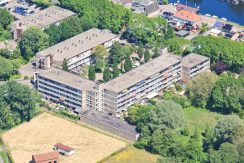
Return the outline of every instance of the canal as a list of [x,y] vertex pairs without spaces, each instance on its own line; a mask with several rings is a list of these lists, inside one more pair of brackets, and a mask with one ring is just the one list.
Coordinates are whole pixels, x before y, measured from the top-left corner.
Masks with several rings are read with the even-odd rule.
[[[231,21],[239,24],[244,26],[244,4],[236,5],[232,5],[228,3],[221,0],[180,0],[180,3],[185,5],[192,6],[192,7],[199,6],[200,8],[200,13],[204,15],[204,14],[208,14],[217,16],[220,18],[224,17],[225,18],[229,21]],[[177,3],[177,0],[169,0],[169,3]]]

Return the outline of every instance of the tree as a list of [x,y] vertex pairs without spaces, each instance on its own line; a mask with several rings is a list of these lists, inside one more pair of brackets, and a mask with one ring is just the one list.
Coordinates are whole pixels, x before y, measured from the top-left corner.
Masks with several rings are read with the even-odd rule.
[[113,65],[113,78],[115,78],[119,76],[120,72],[118,68],[118,65],[114,64]]
[[107,54],[107,49],[103,46],[101,45],[99,45],[92,50],[92,54],[97,58],[105,58],[106,57],[108,53]]
[[148,124],[150,119],[149,114],[150,111],[155,109],[155,107],[154,106],[144,105],[135,105],[131,106],[128,110],[128,117],[126,117],[126,119],[129,123],[137,126],[137,129],[141,130],[144,126]]
[[160,56],[160,55],[159,51],[157,47],[156,46],[154,50],[153,53],[154,51],[152,58],[156,58]]
[[172,101],[165,100],[161,100],[156,103],[156,109],[151,111],[149,114],[150,120],[149,127],[150,125],[151,130],[162,129],[160,130],[170,129],[174,129],[182,127],[183,125],[184,120],[182,111],[182,107],[178,104],[177,104]]
[[142,43],[140,43],[138,47],[138,48],[137,52],[140,59],[144,56],[144,49]]
[[189,98],[194,106],[205,108],[209,99],[211,95],[212,90],[218,78],[217,75],[211,72],[204,72],[199,74],[188,83],[186,93]]
[[2,127],[7,128],[9,128],[24,121],[28,121],[35,116],[38,112],[37,107],[41,100],[40,96],[34,91],[28,87],[17,83],[13,81],[12,81],[0,86],[0,104],[5,109],[1,110],[1,114],[7,115],[5,116],[1,116],[1,122],[6,122],[5,126],[2,125]]
[[214,64],[214,70],[217,74],[221,74],[223,72],[227,70],[228,66],[228,65],[223,62],[219,60]]
[[150,140],[150,145],[152,148],[153,152],[159,153],[162,156],[167,156],[168,152],[169,153],[171,146],[171,145],[175,143],[174,139],[174,135],[175,135],[174,131],[167,129],[166,131],[162,132],[161,130],[157,130],[152,134],[152,138]]
[[212,129],[213,128],[210,128],[207,124],[207,126],[203,134],[204,137],[203,142],[203,148],[205,152],[207,152],[211,149],[213,149],[214,137],[214,133]]
[[106,67],[103,72],[103,80],[106,82],[110,80],[111,78],[111,73],[108,67]]
[[54,25],[52,25],[48,28],[43,31],[49,35],[49,39],[50,45],[53,45],[65,40],[74,36],[82,32],[83,30],[81,24],[82,23],[80,19],[76,16],[68,18],[61,22],[58,26]]
[[185,49],[185,47],[189,46],[191,43],[190,41],[183,38],[175,37],[166,41],[166,45],[168,46],[168,50],[173,53],[177,54],[182,55]]
[[244,133],[243,124],[240,118],[235,115],[226,115],[228,116],[223,116],[225,117],[219,120],[214,128],[215,142],[215,147],[217,148],[223,143],[227,142],[231,143],[235,142],[236,138],[243,134]]
[[[166,29],[165,36],[164,37],[166,40],[171,39],[175,37],[175,33],[174,29],[170,26],[169,25]],[[168,0],[166,0],[166,1],[167,1]]]
[[69,71],[67,61],[67,59],[64,59],[63,62],[62,67],[64,71]]
[[19,40],[19,45],[21,53],[21,54],[24,58],[28,60],[32,57],[38,52],[48,47],[49,46],[49,42],[48,35],[45,33],[40,29],[36,27],[30,27],[24,32],[20,41]]
[[14,116],[12,112],[11,111],[10,107],[5,104],[4,105],[2,101],[0,104],[0,117],[1,115],[0,122],[0,129],[8,129],[14,126],[15,125]]
[[220,112],[228,114],[234,112],[238,113],[239,112],[242,110],[244,103],[243,99],[244,95],[244,91],[239,89],[244,87],[244,78],[240,76],[240,78],[236,79],[233,75],[223,74],[219,80],[218,80],[213,88],[212,93],[210,104],[212,108],[213,109]]
[[0,57],[0,80],[8,80],[13,73],[14,75],[15,70],[13,65],[10,60],[6,59],[2,57]]
[[202,23],[200,29],[200,33],[203,33],[207,31],[208,29],[208,24],[206,23]]
[[225,143],[221,144],[221,145],[218,151],[219,157],[221,158],[221,162],[228,163],[234,163],[239,161],[239,156],[238,152],[236,148],[233,144],[228,143]]
[[125,72],[127,72],[131,70],[132,68],[132,62],[130,58],[130,56],[127,56],[124,63],[124,68]]
[[95,70],[97,72],[102,72],[106,64],[103,58],[97,57],[96,56]]
[[89,80],[93,80],[93,82],[96,78],[96,75],[94,66],[89,65],[91,66],[89,66],[88,74],[88,78]]
[[145,52],[144,57],[144,61],[147,62],[149,61],[151,57],[148,49],[146,49]]
[[236,71],[238,72],[243,65],[244,61],[244,56],[243,58],[244,50],[244,43],[242,42],[237,42],[227,39],[221,37],[203,36],[198,36],[192,40],[193,46],[198,48],[194,48],[193,52],[206,56],[210,57],[211,61],[215,61],[216,63],[219,59],[220,60],[226,64],[228,65],[228,69],[232,71]]
[[10,13],[9,13],[7,9],[3,8],[1,8],[0,11],[0,19],[1,17],[0,22],[0,27],[1,25],[4,29],[8,29],[6,28],[13,22],[13,18]]

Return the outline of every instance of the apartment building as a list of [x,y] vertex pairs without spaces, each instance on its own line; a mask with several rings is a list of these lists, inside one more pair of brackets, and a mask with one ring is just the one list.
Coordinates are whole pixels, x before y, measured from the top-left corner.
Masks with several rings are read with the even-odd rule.
[[119,37],[108,30],[102,30],[94,28],[73,37],[57,44],[42,51],[36,54],[36,61],[37,67],[41,68],[42,69],[46,69],[50,68],[53,64],[59,67],[61,67],[63,63],[64,59],[66,59],[69,71],[70,70],[76,72],[78,68],[85,64],[90,64],[93,62],[92,55],[92,49],[99,45],[102,45],[108,48],[112,46],[114,42],[119,40]]
[[92,81],[85,79],[73,74],[72,74],[53,67],[50,69],[36,73],[35,74],[35,86],[38,91],[42,94],[46,100],[52,101],[58,104],[60,104],[72,109],[75,113],[79,113],[88,109],[95,109],[96,101],[96,83]]
[[37,27],[41,29],[44,29],[48,27],[53,24],[54,24],[58,25],[60,21],[61,21],[69,17],[76,15],[75,13],[69,10],[61,8],[57,6],[52,6],[48,8],[29,16],[27,16],[20,20],[14,22],[11,27],[13,34],[14,41],[21,37],[22,33],[29,27],[33,26]]
[[191,53],[186,56],[182,58],[182,80],[183,82],[187,82],[192,78],[203,71],[210,69],[210,58],[208,57],[193,53]]
[[111,80],[104,84],[99,86],[99,89],[102,90],[101,94],[102,104],[99,109],[103,111],[114,115],[121,112],[126,109],[133,104],[144,98],[153,96],[158,94],[159,92],[173,84],[173,83],[181,80],[181,58],[175,55],[167,53],[160,56],[122,75],[116,78]]

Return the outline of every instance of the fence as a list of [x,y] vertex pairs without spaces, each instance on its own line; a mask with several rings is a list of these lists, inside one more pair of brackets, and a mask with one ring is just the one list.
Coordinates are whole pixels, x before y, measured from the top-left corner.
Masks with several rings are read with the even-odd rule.
[[81,115],[80,118],[81,121],[85,123],[101,129],[111,133],[119,136],[126,139],[131,141],[135,141],[139,138],[139,134],[130,133],[127,131],[121,130],[121,129],[98,121],[83,115]]

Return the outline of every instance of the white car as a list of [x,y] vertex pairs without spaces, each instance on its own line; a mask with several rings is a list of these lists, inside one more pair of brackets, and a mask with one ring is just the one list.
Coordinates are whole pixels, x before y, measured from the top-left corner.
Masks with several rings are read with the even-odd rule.
[[34,4],[29,7],[34,8],[38,5]]

